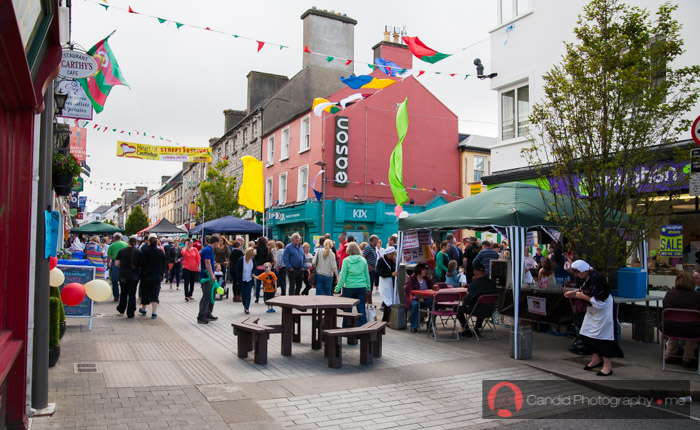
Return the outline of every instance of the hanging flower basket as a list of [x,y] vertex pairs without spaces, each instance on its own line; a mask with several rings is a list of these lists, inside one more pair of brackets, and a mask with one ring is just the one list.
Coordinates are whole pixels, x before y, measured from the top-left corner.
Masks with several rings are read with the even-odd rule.
[[70,153],[66,154],[54,151],[52,159],[52,181],[53,187],[57,195],[62,196],[67,196],[71,194],[71,190],[75,179],[80,175],[82,169],[77,159]]

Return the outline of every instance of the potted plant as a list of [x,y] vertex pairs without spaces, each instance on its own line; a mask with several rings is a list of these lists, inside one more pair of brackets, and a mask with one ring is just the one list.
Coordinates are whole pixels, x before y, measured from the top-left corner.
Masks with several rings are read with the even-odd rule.
[[56,297],[50,297],[50,309],[49,316],[50,320],[49,335],[49,367],[55,366],[60,356],[59,333],[60,308],[62,307],[61,299]]
[[53,152],[52,165],[52,181],[54,189],[57,195],[66,196],[71,195],[71,190],[76,179],[80,174],[82,169],[77,159],[70,153],[65,154],[57,151]]
[[[59,308],[59,339],[62,339],[65,333],[66,329],[65,315],[65,311],[62,302]],[[60,291],[58,287],[50,287],[50,297],[57,297],[60,301]]]

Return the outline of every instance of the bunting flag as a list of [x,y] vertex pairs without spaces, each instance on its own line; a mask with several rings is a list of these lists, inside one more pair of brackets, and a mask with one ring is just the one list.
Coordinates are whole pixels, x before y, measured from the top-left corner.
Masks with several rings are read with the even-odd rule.
[[343,109],[347,106],[353,104],[358,101],[362,100],[372,95],[372,94],[355,93],[341,100],[339,103]]
[[91,48],[87,53],[95,58],[98,64],[98,72],[90,77],[77,80],[90,99],[93,107],[98,114],[104,109],[104,105],[109,94],[113,86],[122,85],[129,87],[122,74],[115,57],[108,44],[108,39],[111,34]]
[[241,158],[244,168],[241,186],[240,185],[238,200],[239,204],[258,212],[264,212],[264,189],[263,162],[251,156],[245,156]]
[[341,77],[340,80],[351,88],[356,89],[364,88],[367,89],[383,89],[397,82],[391,79],[379,79],[369,75],[362,75],[358,76],[352,75],[347,78]]
[[447,54],[441,53],[432,49],[428,47],[417,37],[412,37],[404,36],[403,41],[407,44],[409,49],[414,56],[422,60],[433,64],[441,60],[450,56],[452,54]]
[[322,191],[317,190],[315,187],[316,180],[326,171],[324,170],[320,170],[314,177],[311,184],[312,191],[313,191],[317,201],[321,201],[322,197],[323,196]]
[[340,107],[339,109],[336,102],[331,102],[323,98],[315,98],[312,106],[314,114],[319,117],[322,116],[322,112],[325,111],[334,114],[340,111]]
[[374,59],[375,64],[379,67],[379,69],[389,76],[396,76],[397,73],[402,70],[406,70],[399,66],[395,62],[386,60],[380,57]]
[[257,52],[261,52],[260,51],[263,47],[265,44],[265,42],[259,41],[257,41]]
[[397,144],[391,155],[389,173],[389,181],[396,205],[400,206],[409,200],[407,193],[403,184],[402,163],[402,143],[407,133],[408,126],[407,107],[408,96],[403,103],[400,104],[397,112],[396,121],[398,140]]

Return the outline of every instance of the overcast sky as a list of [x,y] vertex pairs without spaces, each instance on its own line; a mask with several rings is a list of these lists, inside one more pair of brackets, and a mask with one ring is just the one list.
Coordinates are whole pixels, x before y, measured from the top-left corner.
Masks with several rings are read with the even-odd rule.
[[[405,1],[401,2],[265,0],[252,1],[208,0],[191,1],[171,0],[87,0],[72,2],[72,41],[87,49],[116,29],[109,42],[130,87],[114,87],[102,113],[93,115],[93,122],[112,129],[147,132],[149,137],[131,137],[131,141],[152,144],[168,144],[150,139],[151,135],[189,146],[207,146],[209,138],[222,136],[224,129],[223,109],[246,109],[247,72],[254,70],[292,77],[302,68],[302,53],[296,50],[266,45],[258,54],[256,42],[185,26],[178,30],[173,22],[161,24],[155,19],[122,11],[130,6],[136,12],[297,48],[303,48],[301,14],[310,7],[339,11],[358,21],[355,30],[355,60],[364,63],[372,62],[372,46],[382,40],[385,25],[405,27],[409,36],[417,36],[434,50],[455,54],[433,66],[414,58],[414,68],[444,72],[440,75],[426,73],[418,79],[459,117],[459,132],[497,136],[496,92],[489,90],[489,81],[470,77],[464,80],[464,74],[475,74],[473,58],[480,57],[488,73],[490,64],[489,31],[496,26],[496,1]],[[162,175],[174,175],[181,167],[181,163],[116,158],[116,142],[129,137],[111,132],[97,132],[89,123],[87,145],[88,163],[92,169],[92,176],[86,180],[85,194],[89,197],[88,211],[117,197],[120,193],[111,185],[102,189],[89,180],[131,185],[148,181],[153,189]],[[369,70],[365,64],[355,64],[355,74],[366,74]],[[461,73],[463,77],[450,77],[447,73]],[[106,11],[99,3],[113,6]],[[508,37],[517,37],[517,28]],[[505,41],[506,36],[501,34],[496,38]]]

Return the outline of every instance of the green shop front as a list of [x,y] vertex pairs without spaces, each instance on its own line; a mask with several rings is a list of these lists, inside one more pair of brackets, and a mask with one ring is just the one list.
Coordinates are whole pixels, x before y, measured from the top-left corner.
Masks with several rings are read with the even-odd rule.
[[[386,202],[380,201],[371,203],[347,201],[341,199],[325,200],[325,220],[322,216],[322,202],[310,200],[283,207],[274,207],[267,214],[270,229],[274,238],[285,241],[295,232],[300,234],[305,242],[315,241],[325,233],[330,233],[334,241],[339,234],[344,233],[348,236],[354,236],[358,243],[369,240],[370,235],[377,235],[385,244],[391,234],[396,234],[398,230],[398,224],[393,202]],[[423,206],[404,204],[404,210],[410,214],[416,214],[442,205],[448,202],[444,197],[438,195]]]

